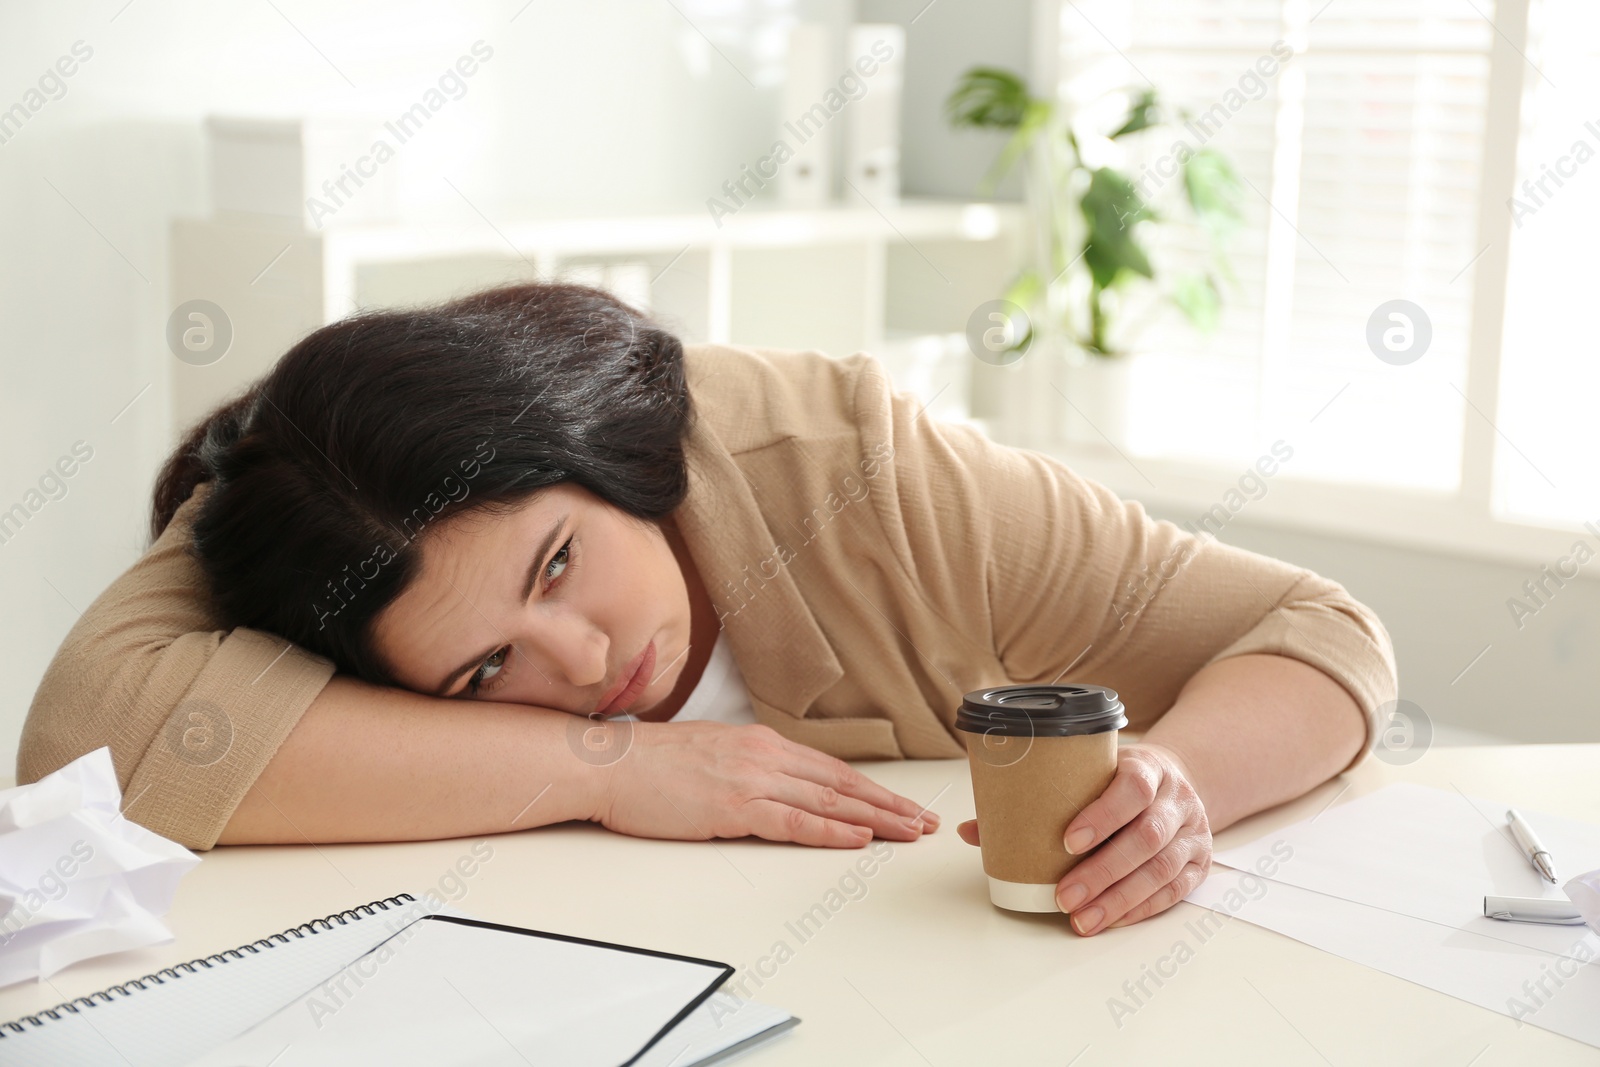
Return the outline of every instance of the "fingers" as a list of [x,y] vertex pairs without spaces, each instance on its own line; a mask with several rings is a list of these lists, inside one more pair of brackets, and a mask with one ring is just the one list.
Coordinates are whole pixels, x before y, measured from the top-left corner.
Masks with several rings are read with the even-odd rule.
[[976,820],[967,820],[957,825],[956,830],[958,835],[967,844],[976,846],[980,844],[978,824]]
[[789,842],[818,847],[845,848],[860,848],[872,840],[873,831],[869,828],[821,816],[774,800],[758,799],[747,803],[749,832],[767,840]]
[[920,820],[896,814],[867,802],[844,794],[835,788],[802,778],[781,774],[772,777],[767,784],[766,798],[830,820],[865,828],[888,840],[916,841],[925,831],[927,825]]
[[878,784],[843,761],[782,737],[773,732],[777,742],[792,758],[791,764],[783,768],[787,774],[808,780],[902,817],[921,818],[930,832],[940,824],[939,815],[913,800],[899,795]]
[[[1111,836],[1104,846],[1074,867],[1063,879],[1057,894],[1058,905],[1067,913],[1077,912],[1088,903],[1101,904],[1096,898],[1106,890],[1138,869],[1164,849],[1180,829],[1180,812],[1175,804],[1151,801],[1134,819]],[[1175,792],[1175,788],[1168,785],[1167,792]],[[1083,915],[1086,922],[1091,916]]]
[[1165,910],[1185,897],[1205,878],[1210,862],[1209,848],[1195,848],[1195,838],[1181,837],[1142,866],[1072,917],[1074,928],[1081,935],[1089,935],[1103,928],[1129,925]]
[[[1169,908],[1180,900],[1184,899],[1206,879],[1210,863],[1210,855],[1208,850],[1202,859],[1190,859],[1184,864],[1175,878],[1159,887],[1142,901],[1123,913],[1122,917],[1111,922],[1106,928],[1126,926],[1141,921]],[[1136,889],[1129,894],[1135,896],[1140,892]],[[1145,866],[1156,864],[1155,859]],[[1093,933],[1092,929],[1083,932]]]
[[1082,854],[1128,823],[1153,803],[1164,777],[1162,768],[1128,752],[1119,762],[1116,774],[1107,789],[1068,823],[1064,846],[1071,853]]
[[1188,895],[1204,879],[1211,863],[1211,837],[1203,809],[1188,782],[1170,777],[1164,779],[1152,804],[1108,839],[1105,845],[1067,874],[1058,890],[1058,904],[1072,915],[1072,926],[1081,935],[1089,935],[1110,925],[1127,925],[1164,910]]

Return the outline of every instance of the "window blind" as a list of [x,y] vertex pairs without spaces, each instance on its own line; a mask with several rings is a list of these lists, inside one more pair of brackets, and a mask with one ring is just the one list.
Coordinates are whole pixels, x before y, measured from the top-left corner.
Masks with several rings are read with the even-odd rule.
[[[1105,52],[1119,54],[1129,86],[1153,83],[1167,100],[1191,114],[1215,117],[1181,131],[1192,149],[1200,143],[1225,151],[1245,181],[1245,222],[1229,256],[1237,280],[1216,335],[1202,339],[1172,312],[1139,333],[1129,445],[1136,454],[1245,463],[1279,436],[1297,447],[1287,476],[1450,492],[1459,485],[1467,346],[1473,295],[1476,224],[1494,5],[1440,0],[1211,0],[1132,0],[1125,39],[1106,33]],[[1368,321],[1381,304],[1397,298],[1417,303],[1431,322],[1432,339],[1425,357],[1401,367],[1379,359],[1367,344]],[[1195,241],[1155,232],[1158,264],[1179,270],[1199,262]],[[1066,52],[1077,60],[1094,34],[1075,4],[1061,19]],[[1295,56],[1267,78],[1258,64],[1281,40]],[[1170,147],[1147,137],[1130,165],[1135,171]],[[1181,194],[1180,182],[1168,182],[1155,199]]]

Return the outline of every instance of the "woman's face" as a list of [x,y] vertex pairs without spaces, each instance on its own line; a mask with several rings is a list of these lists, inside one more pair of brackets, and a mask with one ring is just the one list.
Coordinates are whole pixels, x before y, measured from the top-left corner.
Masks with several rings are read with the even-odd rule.
[[562,483],[539,492],[514,511],[463,512],[443,522],[420,541],[420,571],[402,594],[374,619],[374,636],[379,656],[405,688],[433,695],[535,705],[581,714],[644,713],[670,694],[687,661],[692,618],[685,577],[672,547],[659,526],[638,520],[573,483]]

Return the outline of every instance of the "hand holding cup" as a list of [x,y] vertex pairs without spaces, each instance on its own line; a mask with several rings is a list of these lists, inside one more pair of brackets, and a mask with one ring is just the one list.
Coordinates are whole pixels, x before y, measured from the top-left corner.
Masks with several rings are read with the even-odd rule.
[[1179,753],[1159,744],[1116,745],[1116,731],[1128,723],[1115,690],[1085,685],[1015,685],[968,693],[957,716],[957,728],[966,734],[978,819],[956,827],[963,840],[981,847],[992,903],[1007,910],[1068,913],[1079,935],[1136,922],[1169,908],[1203,881],[1211,862],[1211,837],[1205,811]]
[[1106,791],[1067,826],[1065,845],[1076,853],[1093,851],[1060,882],[1057,899],[1062,911],[1071,913],[1073,928],[1081,935],[1090,935],[1102,929],[1130,925],[1166,910],[1192,892],[1206,878],[1212,859],[1212,839],[1205,809],[1178,754],[1160,745],[1143,742],[1120,747],[1116,776]]
[[[1142,921],[1171,907],[1203,882],[1211,866],[1212,840],[1206,813],[1178,754],[1157,744],[1139,743],[1119,747],[1117,769],[1110,786],[1067,824],[1062,845],[1081,860],[1070,867],[1057,886],[1056,907],[1070,915],[1074,930],[1084,936]],[[969,844],[980,845],[979,823],[974,819],[957,825],[958,834]]]

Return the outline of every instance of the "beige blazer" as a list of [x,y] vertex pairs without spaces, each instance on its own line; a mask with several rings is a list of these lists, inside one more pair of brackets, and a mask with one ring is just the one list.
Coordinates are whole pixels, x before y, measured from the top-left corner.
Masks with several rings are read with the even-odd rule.
[[[1391,640],[1377,618],[1333,580],[1184,531],[1039,453],[997,445],[969,427],[936,422],[910,394],[894,394],[881,366],[869,357],[704,345],[685,349],[697,416],[686,441],[690,483],[677,523],[713,597],[759,721],[798,741],[845,759],[958,757],[964,752],[952,723],[963,693],[995,683],[1063,680],[1109,685],[1122,695],[1132,727],[1147,727],[1171,706],[1184,683],[1203,666],[1227,656],[1270,652],[1303,660],[1342,683],[1367,715],[1369,751],[1380,705],[1397,695]],[[212,848],[233,810],[333,672],[332,663],[265,632],[223,626],[208,606],[204,574],[188,552],[193,511],[210,487],[202,485],[144,557],[105,591],[69,632],[39,686],[21,737],[17,780],[28,783],[99,745],[110,745],[132,818],[193,849]]]

